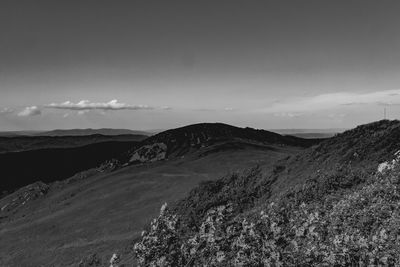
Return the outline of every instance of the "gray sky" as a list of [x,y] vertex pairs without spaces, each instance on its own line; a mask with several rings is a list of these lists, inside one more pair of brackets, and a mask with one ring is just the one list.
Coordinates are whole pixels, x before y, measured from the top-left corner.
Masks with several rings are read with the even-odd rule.
[[192,123],[219,121],[236,125],[260,128],[321,128],[348,127],[383,118],[383,107],[387,108],[389,118],[398,118],[400,113],[400,1],[353,1],[349,0],[315,1],[233,1],[131,1],[67,0],[35,1],[1,0],[0,5],[0,130],[34,130],[60,128],[107,127],[139,129],[152,129],[169,128]]

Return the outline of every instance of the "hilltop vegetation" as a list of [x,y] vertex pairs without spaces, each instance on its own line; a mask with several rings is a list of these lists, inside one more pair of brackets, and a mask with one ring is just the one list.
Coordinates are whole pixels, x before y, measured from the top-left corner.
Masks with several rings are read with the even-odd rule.
[[[399,158],[393,154],[400,149],[400,123],[396,121],[381,121],[361,126],[329,139],[299,155],[290,157],[276,164],[272,170],[252,169],[244,173],[231,175],[218,180],[201,184],[184,199],[170,209],[164,205],[160,214],[143,234],[141,241],[135,245],[135,253],[140,263],[145,266],[236,266],[309,266],[400,265],[400,242],[398,238],[400,223],[400,173]],[[385,161],[390,162],[381,165]]]

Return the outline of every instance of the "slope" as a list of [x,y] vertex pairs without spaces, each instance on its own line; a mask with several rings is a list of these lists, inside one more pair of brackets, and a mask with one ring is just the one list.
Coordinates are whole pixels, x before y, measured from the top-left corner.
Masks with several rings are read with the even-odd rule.
[[[174,202],[182,198],[201,181],[217,179],[225,174],[233,172],[259,164],[268,170],[278,160],[299,152],[305,148],[293,144],[301,145],[304,140],[296,138],[281,138],[277,135],[261,132],[260,137],[257,130],[239,129],[239,133],[231,134],[238,128],[218,124],[206,125],[207,131],[199,130],[204,128],[198,125],[174,131],[162,134],[145,140],[140,146],[150,145],[159,142],[165,142],[169,148],[167,152],[168,157],[161,161],[134,164],[112,171],[90,173],[83,179],[68,179],[64,181],[47,185],[37,184],[17,192],[9,198],[0,200],[0,208],[6,206],[0,213],[0,244],[2,248],[0,265],[29,266],[51,265],[60,266],[76,266],[81,259],[96,252],[101,261],[105,264],[115,250],[126,255],[131,254],[132,240],[138,240],[142,230],[158,212],[160,205],[165,201]],[[207,136],[203,140],[205,144],[199,143],[194,147],[190,145],[192,141],[198,139],[189,134],[190,130],[195,135]],[[24,196],[28,191],[31,197],[25,202]],[[9,201],[21,197],[15,204]],[[254,134],[246,137],[243,131]],[[23,236],[25,239],[16,239],[15,236]]]
[[[142,264],[150,264],[157,259],[163,259],[164,264],[216,265],[221,266],[240,264],[248,266],[271,265],[307,266],[368,264],[377,265],[399,264],[397,256],[399,246],[397,237],[400,212],[400,190],[398,184],[400,159],[397,152],[400,148],[400,121],[380,121],[374,123],[363,125],[327,140],[305,151],[282,160],[269,170],[257,168],[203,184],[193,190],[171,210],[164,207],[158,219],[152,223],[152,228],[135,247],[136,254]],[[390,163],[378,165],[386,160]],[[178,247],[183,249],[171,251]]]

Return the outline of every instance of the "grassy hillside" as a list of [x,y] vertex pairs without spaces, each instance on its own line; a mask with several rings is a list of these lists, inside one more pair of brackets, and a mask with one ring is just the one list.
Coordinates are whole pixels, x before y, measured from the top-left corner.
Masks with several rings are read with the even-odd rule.
[[[118,166],[122,167],[112,171],[107,169],[101,172],[97,169],[89,170],[62,181],[46,184],[37,182],[20,189],[7,197],[0,200],[0,266],[77,266],[82,258],[88,263],[97,263],[99,267],[107,264],[112,254],[116,251],[132,259],[132,240],[139,241],[142,229],[158,214],[160,205],[166,201],[172,203],[185,197],[192,188],[204,181],[212,181],[258,164],[266,171],[270,169],[276,162],[299,152],[316,141],[282,136],[268,132],[216,124],[201,124],[169,131],[149,138],[136,146],[140,147],[159,142],[164,143],[168,153],[166,157],[159,161],[126,164],[126,154],[121,155]],[[53,171],[64,171],[62,168],[90,162],[91,157],[102,156],[101,150],[95,149],[87,153],[82,152],[65,158],[51,154],[50,158],[40,154],[30,154],[20,162],[25,162],[37,158],[36,164],[46,164],[38,169],[43,170],[49,164],[55,164]],[[16,236],[25,238],[16,240]],[[54,181],[55,176],[48,176]],[[110,146],[115,149],[119,147]]]
[[[399,162],[394,153],[400,149],[400,121],[381,121],[361,126],[339,135],[301,153],[282,160],[269,169],[255,168],[217,180],[201,184],[186,197],[171,209],[163,207],[161,213],[144,234],[141,241],[135,245],[135,253],[141,263],[145,265],[163,266],[167,265],[212,266],[230,266],[234,265],[249,266],[271,265],[282,266],[297,266],[390,265],[399,265],[400,244],[397,238],[400,218]],[[390,160],[383,172],[377,172],[379,163]]]
[[[139,240],[142,230],[159,213],[159,208],[165,201],[172,203],[182,198],[201,181],[217,179],[222,176],[258,164],[270,168],[275,161],[293,153],[299,153],[299,148],[277,148],[273,150],[254,149],[249,147],[238,150],[221,151],[200,157],[193,155],[189,157],[146,164],[133,165],[112,172],[96,173],[83,179],[62,182],[50,185],[45,194],[12,209],[0,211],[0,266],[77,266],[82,259],[95,253],[104,267],[114,252],[122,253],[126,257],[132,254],[132,240]],[[9,203],[8,199],[1,199],[0,208]],[[15,238],[17,235],[23,239]]]

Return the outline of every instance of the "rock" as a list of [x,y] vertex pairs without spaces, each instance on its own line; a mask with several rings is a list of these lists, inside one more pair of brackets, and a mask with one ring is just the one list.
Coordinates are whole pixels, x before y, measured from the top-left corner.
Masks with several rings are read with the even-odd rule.
[[81,267],[89,267],[98,266],[102,266],[101,261],[98,257],[97,254],[91,254],[80,261],[78,266]]
[[163,143],[156,143],[149,145],[145,145],[134,151],[130,159],[130,162],[153,162],[162,160],[166,158],[167,151],[167,147],[168,146]]
[[114,253],[111,259],[110,260],[110,265],[111,263],[110,267],[118,267],[118,263],[120,263],[120,258],[118,254]]
[[34,200],[46,195],[49,189],[48,185],[40,181],[24,187],[9,195],[4,198],[0,200],[0,212],[8,212],[19,208]]
[[400,150],[394,154],[395,156],[395,158],[391,161],[387,161],[382,163],[378,165],[377,171],[380,173],[382,173],[386,171],[394,169],[394,168],[400,161]]

